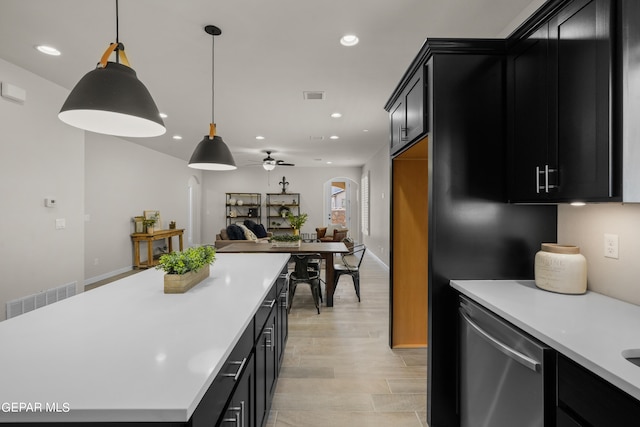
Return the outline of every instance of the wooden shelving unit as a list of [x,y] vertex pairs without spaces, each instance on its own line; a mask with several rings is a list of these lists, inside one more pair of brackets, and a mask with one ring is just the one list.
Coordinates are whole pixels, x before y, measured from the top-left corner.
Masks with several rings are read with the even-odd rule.
[[274,233],[283,232],[290,232],[293,230],[286,218],[288,212],[290,212],[294,215],[300,215],[300,193],[267,193],[265,202],[266,214],[266,222],[267,230]]
[[257,223],[261,223],[261,207],[262,201],[260,193],[226,193],[226,224],[228,226],[237,222],[242,222],[247,219],[250,219]]

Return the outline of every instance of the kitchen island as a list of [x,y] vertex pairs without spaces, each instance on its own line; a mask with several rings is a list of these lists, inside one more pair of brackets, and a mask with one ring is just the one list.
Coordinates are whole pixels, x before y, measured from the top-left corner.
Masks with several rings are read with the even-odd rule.
[[268,296],[275,294],[275,285],[289,259],[289,254],[218,254],[209,277],[185,294],[163,294],[163,271],[150,269],[93,290],[5,321],[0,322],[0,341],[3,349],[0,354],[0,423],[23,422],[45,423],[96,422],[122,423],[145,422],[187,424],[239,340],[250,332],[252,343],[254,318]]

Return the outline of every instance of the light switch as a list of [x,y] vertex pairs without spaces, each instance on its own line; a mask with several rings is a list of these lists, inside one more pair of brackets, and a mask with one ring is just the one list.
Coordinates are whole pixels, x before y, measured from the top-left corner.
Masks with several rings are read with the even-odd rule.
[[59,218],[61,219],[56,219],[55,226],[56,224],[56,229],[65,229],[66,227],[66,220],[63,218]]

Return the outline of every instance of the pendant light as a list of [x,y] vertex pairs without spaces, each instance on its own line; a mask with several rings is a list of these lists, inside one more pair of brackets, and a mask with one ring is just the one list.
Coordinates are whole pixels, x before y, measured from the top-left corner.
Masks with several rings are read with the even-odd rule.
[[[130,66],[124,50],[124,46],[119,40],[119,23],[118,0],[116,0],[116,42],[110,44],[95,69],[86,74],[76,85],[63,105],[58,116],[64,122],[72,126],[98,133],[128,137],[150,137],[162,135],[167,131],[154,101],[144,84],[137,79],[136,73]],[[109,57],[115,52],[116,62],[108,62]]]
[[216,136],[216,127],[214,117],[214,46],[215,36],[221,35],[221,31],[218,27],[211,25],[207,25],[203,30],[212,36],[212,119],[210,125],[209,135],[205,135],[194,151],[189,162],[188,166],[195,169],[224,171],[237,169],[234,159],[229,149],[220,136]]

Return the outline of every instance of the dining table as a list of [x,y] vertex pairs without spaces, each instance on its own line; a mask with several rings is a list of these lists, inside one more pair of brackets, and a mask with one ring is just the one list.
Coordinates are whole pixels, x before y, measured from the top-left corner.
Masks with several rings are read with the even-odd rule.
[[252,244],[244,242],[242,243],[232,243],[216,250],[216,252],[223,253],[289,253],[293,255],[310,254],[319,254],[325,260],[325,277],[326,307],[333,307],[333,297],[335,290],[334,279],[335,281],[334,258],[334,254],[345,254],[350,251],[343,242],[301,242],[299,246],[277,246],[271,243],[264,242]]

